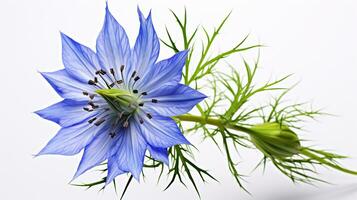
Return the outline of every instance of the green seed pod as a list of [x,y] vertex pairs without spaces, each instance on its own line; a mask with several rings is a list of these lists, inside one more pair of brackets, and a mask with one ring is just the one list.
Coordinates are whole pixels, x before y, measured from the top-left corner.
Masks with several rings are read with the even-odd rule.
[[262,152],[267,156],[277,158],[283,158],[290,157],[298,153],[301,147],[299,138],[293,131],[286,126],[278,123],[265,123],[256,125],[250,128],[251,132],[250,136],[251,138],[251,142]]

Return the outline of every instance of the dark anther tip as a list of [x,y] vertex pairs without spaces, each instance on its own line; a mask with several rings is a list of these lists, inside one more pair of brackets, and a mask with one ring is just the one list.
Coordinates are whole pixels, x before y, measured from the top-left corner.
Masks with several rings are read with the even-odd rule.
[[144,107],[144,103],[139,103],[138,105],[142,107],[143,105]]
[[147,113],[146,115],[149,119],[153,119],[152,118],[151,114]]
[[140,78],[141,77],[137,76],[134,78],[134,81],[138,81]]
[[124,65],[121,65],[120,68],[121,73],[124,69]]
[[137,94],[135,93],[138,93],[138,90],[134,89],[133,92],[133,93]]
[[88,83],[90,85],[96,85],[96,82],[92,80],[89,80]]
[[152,99],[152,103],[157,103],[159,101],[156,99]]
[[140,93],[143,95],[147,95],[147,92],[142,92],[144,93]]

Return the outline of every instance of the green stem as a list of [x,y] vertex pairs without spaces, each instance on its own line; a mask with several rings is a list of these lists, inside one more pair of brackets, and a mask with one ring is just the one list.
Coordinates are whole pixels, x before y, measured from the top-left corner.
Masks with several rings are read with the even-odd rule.
[[308,157],[321,163],[330,167],[349,174],[357,175],[357,171],[350,170],[342,167],[341,166],[328,161],[325,159],[317,155],[312,152],[307,148],[301,148],[300,153]]
[[206,117],[196,115],[184,114],[182,115],[173,117],[175,118],[173,119],[177,119],[181,121],[195,122],[203,124],[207,124],[219,127],[220,128],[224,128],[231,129],[247,133],[248,134],[254,134],[254,132],[248,128],[229,123],[223,122],[225,121],[218,118]]

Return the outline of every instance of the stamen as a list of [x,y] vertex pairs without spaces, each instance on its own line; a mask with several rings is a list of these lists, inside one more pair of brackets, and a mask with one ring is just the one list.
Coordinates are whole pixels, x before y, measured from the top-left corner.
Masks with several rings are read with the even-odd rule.
[[88,123],[90,123],[90,124],[94,122],[97,118],[95,117],[93,118],[89,120],[88,119]]
[[129,126],[129,122],[127,120],[123,123],[123,127],[126,128]]
[[152,99],[152,103],[157,103],[159,101],[156,99]]
[[92,80],[89,80],[88,83],[90,85],[96,85],[96,82]]
[[149,119],[153,119],[152,118],[151,114],[147,113],[146,115]]
[[97,83],[98,83],[98,78],[96,77],[94,77],[94,82]]
[[89,97],[91,99],[93,99],[95,96],[95,94],[90,94]]
[[115,73],[115,72],[113,68],[110,68],[110,72],[114,77]]
[[134,89],[136,90],[133,90],[133,93],[136,93],[134,94],[138,93],[138,90]]
[[132,79],[136,74],[136,71],[134,71],[131,76]]
[[105,73],[107,72],[102,69],[100,69],[100,73],[103,75],[107,74]]
[[98,126],[102,124],[105,120],[104,118],[101,118],[95,122],[94,125]]
[[144,107],[144,103],[142,102],[138,104],[138,105],[142,107],[143,105]]
[[123,83],[123,80],[118,80],[117,83],[119,84]]
[[144,122],[142,118],[139,119],[140,124],[143,124]]
[[146,94],[147,96],[147,92],[142,92],[144,93],[140,93],[145,96]]
[[88,112],[92,112],[94,110],[87,107],[83,107],[84,110]]
[[141,78],[138,76],[137,75],[134,79],[135,82],[139,80]]
[[121,117],[122,119],[122,117],[124,113],[125,112],[122,112],[118,113],[119,120]]
[[83,91],[83,93],[82,91],[83,95],[87,96],[88,94],[88,92]]
[[111,138],[114,138],[115,135],[117,135],[113,132],[110,132],[109,134]]
[[[123,70],[124,72],[124,65],[121,65],[120,67],[121,77],[124,82]],[[119,82],[118,84],[120,84]]]
[[111,89],[115,84],[115,82],[114,82],[110,84]]
[[94,109],[99,108],[99,106],[94,104],[92,101],[89,101],[88,104]]

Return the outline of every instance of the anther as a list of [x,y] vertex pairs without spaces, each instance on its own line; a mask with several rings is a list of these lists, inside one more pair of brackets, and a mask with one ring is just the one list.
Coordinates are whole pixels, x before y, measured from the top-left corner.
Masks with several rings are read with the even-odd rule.
[[94,110],[87,107],[83,107],[84,110],[88,112],[90,112]]
[[141,77],[137,76],[134,78],[134,81],[138,81],[140,78]]
[[90,94],[89,97],[91,99],[93,99],[95,96],[95,94]]
[[117,84],[119,84],[123,83],[123,80],[119,80],[118,79]]
[[152,99],[152,103],[157,103],[159,101],[156,99]]
[[104,118],[101,118],[95,122],[94,125],[98,126],[102,124],[105,120]]
[[114,138],[115,134],[114,132],[110,132],[109,134],[111,138]]
[[93,118],[89,120],[88,119],[88,123],[90,123],[90,124],[94,122],[97,118],[95,117]]
[[147,92],[142,92],[144,93],[140,93],[143,95],[147,95]]
[[89,80],[88,83],[90,85],[96,85],[96,82],[92,80]]
[[133,93],[137,94],[135,93],[138,93],[138,90],[134,89],[133,92]]
[[120,67],[120,71],[123,72],[124,68],[124,65],[121,65]]
[[152,118],[151,114],[147,113],[146,115],[149,119],[153,119]]
[[110,85],[111,89],[113,86],[114,88],[115,82],[111,83]]
[[113,76],[115,73],[113,68],[110,68],[110,72]]
[[92,101],[89,101],[88,104],[94,109],[99,108],[99,106],[94,104]]
[[131,76],[132,79],[136,74],[136,71],[134,71]]
[[105,73],[107,72],[102,69],[100,69],[100,73],[103,75],[107,74]]
[[83,93],[82,91],[83,95],[87,96],[88,94],[88,92],[83,91]]
[[144,123],[143,119],[140,118],[139,120],[140,124],[143,124]]
[[143,105],[144,107],[144,103],[140,102],[142,103],[137,104],[142,107]]
[[96,77],[94,77],[94,82],[97,83],[98,83],[98,78]]

